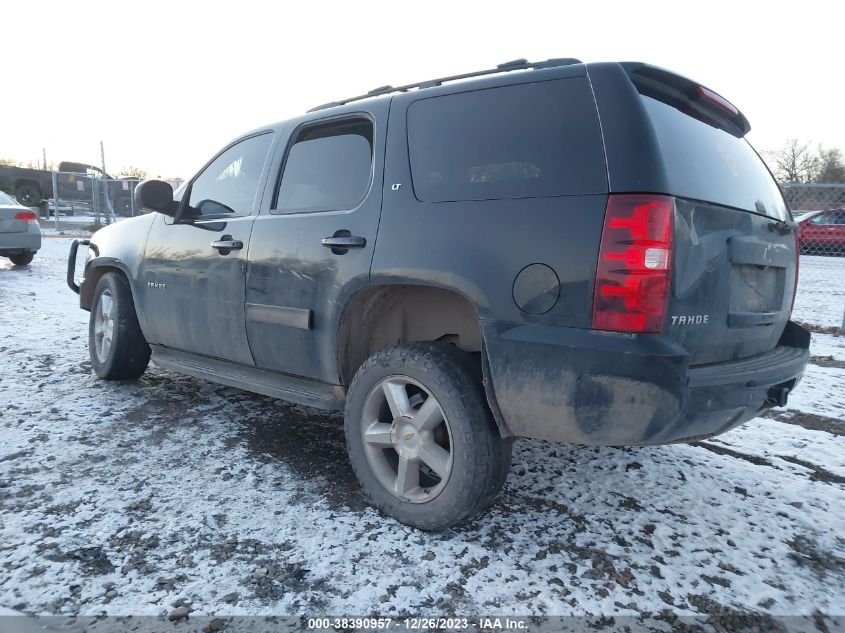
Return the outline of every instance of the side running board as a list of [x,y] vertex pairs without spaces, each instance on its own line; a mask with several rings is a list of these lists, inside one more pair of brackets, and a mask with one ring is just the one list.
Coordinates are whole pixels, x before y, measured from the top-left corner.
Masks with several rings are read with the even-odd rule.
[[152,361],[162,368],[220,384],[285,400],[296,404],[334,411],[342,410],[345,400],[345,389],[340,386],[266,370],[244,366],[226,361],[204,357],[152,344]]

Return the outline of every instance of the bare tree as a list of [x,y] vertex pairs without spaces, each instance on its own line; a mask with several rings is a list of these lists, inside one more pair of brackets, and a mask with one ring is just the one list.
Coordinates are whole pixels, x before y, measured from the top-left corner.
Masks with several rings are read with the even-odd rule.
[[843,162],[842,152],[837,148],[825,148],[820,145],[818,151],[818,170],[815,178],[815,182],[828,183],[845,183],[845,165]]
[[819,170],[819,157],[812,151],[810,142],[802,143],[796,137],[787,141],[781,149],[768,151],[765,153],[773,163],[775,175],[781,182],[810,182],[814,180]]
[[147,171],[141,168],[130,165],[122,170],[121,174],[125,176],[136,177],[142,179],[146,179],[148,175]]

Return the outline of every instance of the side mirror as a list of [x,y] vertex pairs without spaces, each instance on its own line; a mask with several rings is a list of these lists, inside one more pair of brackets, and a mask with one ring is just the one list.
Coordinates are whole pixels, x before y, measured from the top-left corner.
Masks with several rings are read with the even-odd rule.
[[136,207],[162,213],[171,217],[175,216],[176,210],[178,205],[174,203],[172,186],[167,182],[156,180],[148,180],[139,183],[135,189],[134,194]]

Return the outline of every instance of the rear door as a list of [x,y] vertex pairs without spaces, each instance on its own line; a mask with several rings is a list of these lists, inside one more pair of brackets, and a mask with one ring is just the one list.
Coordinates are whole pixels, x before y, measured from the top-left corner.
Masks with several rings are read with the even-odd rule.
[[194,180],[188,204],[197,212],[189,223],[174,223],[173,219],[160,215],[152,223],[140,272],[142,309],[146,326],[145,334],[149,342],[180,350],[248,365],[254,364],[247,341],[244,314],[246,267],[246,255],[259,202],[258,190],[265,174],[273,133],[266,132],[242,139],[225,149]]
[[384,148],[389,101],[384,100],[359,108],[348,108],[348,114],[307,120],[292,125],[289,140],[279,146],[265,197],[270,200],[256,222],[249,252],[249,270],[246,293],[246,328],[256,367],[334,383],[338,381],[336,338],[338,323],[347,299],[356,291],[367,286],[380,215]]
[[[776,346],[790,315],[797,271],[795,227],[779,189],[770,172],[744,137],[750,126],[737,108],[716,94],[681,76],[640,64],[623,65],[628,89],[633,95],[624,115],[606,103],[611,93],[600,76],[595,83],[606,138],[612,191],[644,191],[675,196],[675,217],[672,288],[666,312],[665,334],[687,350],[691,364],[704,364],[741,358],[768,352]],[[634,177],[624,177],[625,168],[617,166],[626,154],[644,170]],[[631,116],[627,130],[635,126],[635,133],[618,128],[620,116]],[[639,139],[634,147],[625,143],[628,138]]]

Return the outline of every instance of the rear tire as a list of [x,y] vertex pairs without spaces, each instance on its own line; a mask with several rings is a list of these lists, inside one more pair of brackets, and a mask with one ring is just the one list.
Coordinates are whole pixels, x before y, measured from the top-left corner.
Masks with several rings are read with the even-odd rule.
[[101,277],[95,288],[89,322],[89,353],[93,369],[98,377],[105,380],[135,380],[144,373],[148,365],[151,352],[139,326],[129,283],[123,275],[117,272],[108,272]]
[[489,505],[502,487],[509,471],[512,443],[501,438],[486,402],[483,387],[467,363],[466,354],[449,345],[434,343],[397,345],[383,350],[367,360],[357,372],[348,391],[345,415],[345,434],[350,461],[368,499],[384,513],[407,525],[424,530],[439,530],[459,524]]
[[34,257],[35,253],[33,252],[27,252],[8,256],[9,258],[15,266],[24,266],[29,265],[32,261]]
[[114,211],[116,215],[123,217],[131,217],[132,213],[131,204],[130,200],[127,198],[118,198],[114,203]]
[[20,204],[30,207],[36,207],[40,205],[42,198],[42,192],[36,183],[21,183],[16,186],[15,191],[15,197]]

